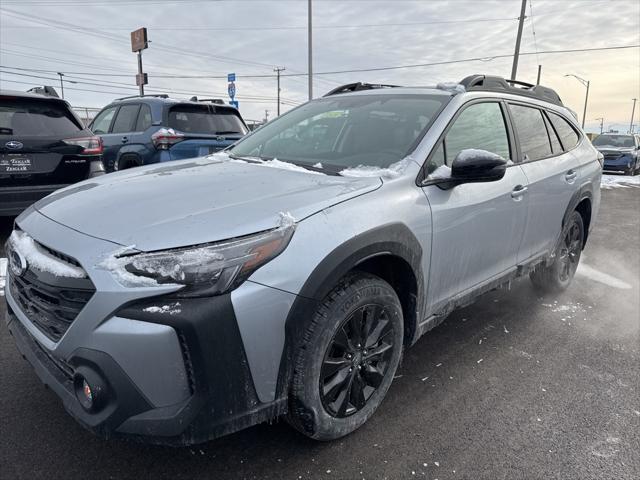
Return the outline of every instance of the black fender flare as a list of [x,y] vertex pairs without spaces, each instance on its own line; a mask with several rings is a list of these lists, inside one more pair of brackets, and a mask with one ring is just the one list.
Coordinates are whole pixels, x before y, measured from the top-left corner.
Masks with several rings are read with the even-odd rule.
[[[587,199],[591,202],[593,202],[593,196],[591,183],[585,183],[580,188],[575,191],[570,200],[563,216],[560,233],[559,233],[553,249],[546,263],[548,264],[552,262],[556,251],[562,239],[562,230],[569,217],[571,214],[583,200]],[[585,225],[583,248],[586,244],[589,232],[587,226]]]
[[293,355],[300,339],[304,336],[305,319],[311,318],[322,299],[331,291],[341,278],[366,260],[383,255],[395,256],[405,261],[413,271],[417,286],[417,321],[420,322],[420,310],[423,304],[424,292],[424,283],[421,263],[423,252],[420,242],[406,225],[399,223],[391,223],[367,231],[355,236],[337,247],[320,262],[306,280],[290,310],[285,323],[285,343],[280,363],[277,390],[277,397],[286,397],[289,383],[293,369]]

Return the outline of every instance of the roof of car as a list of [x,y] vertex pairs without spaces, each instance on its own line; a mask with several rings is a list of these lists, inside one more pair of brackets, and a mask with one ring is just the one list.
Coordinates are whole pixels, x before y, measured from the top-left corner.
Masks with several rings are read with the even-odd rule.
[[0,90],[0,96],[6,96],[26,98],[36,99],[43,100],[49,100],[58,101],[62,102],[67,103],[66,101],[58,97],[42,94],[37,93],[20,91],[10,90]]
[[[234,106],[226,104],[221,100],[215,102],[211,101],[198,100],[188,99],[179,99],[171,97],[167,95],[138,95],[132,96],[118,98],[112,101],[111,104],[140,102],[162,104],[188,104],[199,105],[208,104],[222,107],[235,108]],[[210,98],[205,100],[211,100]]]

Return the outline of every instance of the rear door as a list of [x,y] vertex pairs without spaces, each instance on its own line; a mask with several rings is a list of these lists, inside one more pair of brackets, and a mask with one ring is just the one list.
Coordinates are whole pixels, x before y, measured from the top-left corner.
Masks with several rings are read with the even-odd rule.
[[89,164],[77,156],[78,147],[65,144],[62,140],[81,137],[89,135],[80,122],[64,101],[44,98],[40,99],[9,96],[0,96],[0,187],[11,187],[47,185],[62,185],[74,183],[87,177]]
[[[579,161],[569,150],[574,147],[578,140],[578,135],[566,120],[555,114],[551,114],[551,121],[543,109],[527,104],[509,103],[509,110],[518,140],[521,166],[528,180],[529,205],[525,233],[517,262],[521,263],[533,258],[550,253],[561,232],[563,217],[578,184],[580,174]],[[557,125],[569,129],[559,134]]]
[[[428,293],[430,308],[437,310],[458,294],[462,294],[515,268],[517,254],[523,235],[527,211],[526,178],[518,164],[510,164],[501,180],[493,182],[461,184],[445,191],[435,184],[423,187],[431,208],[433,233]],[[449,126],[428,160],[426,172],[430,173],[443,164],[450,166],[457,154],[464,149],[482,149],[498,154],[506,159],[515,158],[515,150],[505,113],[505,105],[499,101],[483,101],[465,105]]]
[[94,134],[99,135],[103,140],[104,147],[103,156],[103,161],[107,171],[113,171],[113,166],[117,152],[121,145],[121,141],[115,136],[110,133],[112,124],[118,109],[118,105],[114,106],[108,107],[99,112],[98,114],[92,122],[90,127]]

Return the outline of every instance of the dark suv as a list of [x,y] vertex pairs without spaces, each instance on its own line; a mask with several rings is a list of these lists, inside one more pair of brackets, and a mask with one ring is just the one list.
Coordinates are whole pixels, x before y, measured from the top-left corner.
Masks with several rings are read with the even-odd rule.
[[104,173],[102,161],[102,140],[91,133],[74,113],[68,103],[58,97],[54,90],[47,86],[41,93],[0,91],[0,216],[17,215],[31,204],[58,189],[73,183]]
[[194,97],[187,101],[172,99],[165,95],[146,95],[118,99],[101,110],[90,125],[91,130],[103,139],[105,148],[104,160],[107,171],[122,170],[127,168],[172,160],[177,160],[202,156],[224,149],[245,135],[248,129],[238,110],[217,99],[198,99]]

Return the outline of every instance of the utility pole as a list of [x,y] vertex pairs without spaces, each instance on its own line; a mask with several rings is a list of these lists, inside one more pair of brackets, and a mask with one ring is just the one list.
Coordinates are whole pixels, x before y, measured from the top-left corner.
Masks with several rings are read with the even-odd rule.
[[265,117],[264,122],[267,123],[268,121],[269,114],[269,110],[267,109],[265,109]]
[[540,85],[541,76],[542,66],[542,65],[538,65],[538,71],[536,85]]
[[64,99],[64,87],[63,78],[64,74],[60,72],[57,72],[60,78],[60,82],[62,99]]
[[[142,52],[141,50],[137,52],[138,70],[138,75],[142,78],[144,74],[143,75],[142,56]],[[138,81],[139,85],[139,92],[140,96],[144,96],[144,81]]]
[[281,107],[280,100],[281,91],[280,84],[280,76],[281,72],[286,70],[285,67],[275,67],[274,70],[276,72],[277,76],[277,116],[280,116],[280,105]]
[[630,124],[630,129],[629,133],[632,134],[633,132],[633,123],[635,111],[635,108],[637,99],[635,98],[633,98],[633,105]]
[[582,84],[586,87],[586,92],[584,106],[582,122],[582,129],[584,129],[587,109],[588,96],[589,94],[590,81],[584,79],[576,75],[572,74],[566,74],[565,77],[569,77],[570,76],[575,78]]
[[520,48],[524,20],[526,17],[525,15],[527,0],[522,0],[517,36],[516,42],[513,62],[511,75],[511,79],[515,80],[516,78]]
[[312,0],[308,0],[308,98],[310,101],[313,97],[313,72],[312,49]]
[[600,117],[595,119],[596,120],[600,120],[600,134],[604,133],[603,132],[603,124],[604,118]]

